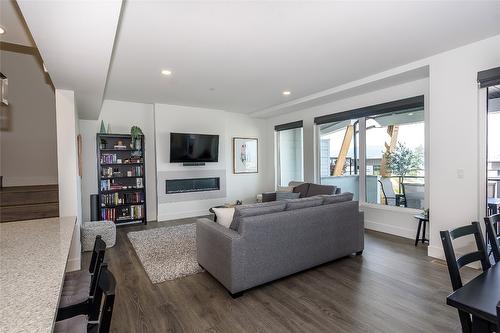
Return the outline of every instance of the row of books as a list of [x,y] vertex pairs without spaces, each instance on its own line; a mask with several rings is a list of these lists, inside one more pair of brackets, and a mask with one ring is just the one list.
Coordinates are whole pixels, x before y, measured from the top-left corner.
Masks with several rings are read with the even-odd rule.
[[117,157],[117,154],[109,154],[105,153],[107,154],[101,154],[100,159],[100,163],[103,164],[125,164],[138,163],[142,163],[142,157],[138,156],[132,156],[129,158],[122,159],[122,158]]
[[104,207],[108,205],[134,204],[144,203],[144,192],[135,192],[133,193],[117,193],[107,194],[101,195],[101,205]]
[[101,176],[104,177],[110,178],[111,177],[141,177],[143,174],[142,170],[142,166],[132,166],[131,165],[130,170],[124,171],[120,171],[119,168],[107,167],[103,167],[101,170]]
[[136,178],[135,180],[135,184],[123,184],[115,183],[115,180],[111,179],[101,179],[100,186],[100,190],[103,191],[117,190],[130,189],[142,189],[143,187],[143,179],[141,178]]
[[128,207],[118,208],[101,208],[101,220],[110,220],[119,222],[120,221],[127,220],[142,219],[144,215],[144,205],[132,205]]

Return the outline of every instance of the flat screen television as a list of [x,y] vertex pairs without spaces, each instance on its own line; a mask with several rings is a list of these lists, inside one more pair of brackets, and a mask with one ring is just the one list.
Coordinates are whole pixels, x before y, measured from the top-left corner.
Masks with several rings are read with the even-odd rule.
[[206,162],[218,162],[219,135],[196,134],[180,133],[170,133],[170,163],[183,163]]

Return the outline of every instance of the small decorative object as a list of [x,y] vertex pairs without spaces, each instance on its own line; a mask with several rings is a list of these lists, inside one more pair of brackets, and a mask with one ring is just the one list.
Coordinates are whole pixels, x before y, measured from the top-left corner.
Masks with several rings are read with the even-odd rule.
[[233,138],[233,171],[235,174],[246,173],[258,173],[258,138]]
[[106,134],[106,128],[103,120],[101,120],[100,131],[100,133],[105,134]]
[[107,132],[108,134],[112,132],[111,131],[110,123],[108,123],[107,130]]
[[131,144],[131,148],[135,149],[140,150],[142,146],[141,138],[143,134],[142,130],[137,126],[132,126],[131,129],[131,137],[132,141]]
[[100,148],[102,149],[106,149],[107,141],[103,139],[101,139],[100,142],[101,147]]
[[429,218],[429,208],[427,208],[423,210],[423,215],[427,218]]

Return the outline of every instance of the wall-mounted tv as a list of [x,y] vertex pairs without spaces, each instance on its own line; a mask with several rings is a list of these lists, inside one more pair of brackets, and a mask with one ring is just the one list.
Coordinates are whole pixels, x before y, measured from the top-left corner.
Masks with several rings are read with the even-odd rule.
[[194,134],[182,133],[170,133],[170,163],[184,163],[207,162],[218,162],[219,135]]

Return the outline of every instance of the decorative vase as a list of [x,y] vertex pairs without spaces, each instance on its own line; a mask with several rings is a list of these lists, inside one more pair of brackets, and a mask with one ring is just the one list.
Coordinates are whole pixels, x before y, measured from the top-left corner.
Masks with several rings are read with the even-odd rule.
[[106,134],[106,128],[104,123],[102,119],[101,121],[100,129],[100,133],[105,134]]

